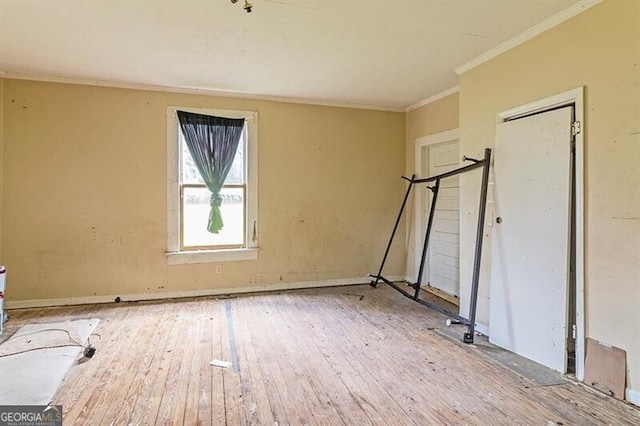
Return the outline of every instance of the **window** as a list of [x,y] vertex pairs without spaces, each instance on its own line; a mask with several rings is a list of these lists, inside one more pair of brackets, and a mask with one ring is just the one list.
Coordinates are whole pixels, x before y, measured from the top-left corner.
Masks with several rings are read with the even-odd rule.
[[246,169],[244,159],[244,154],[246,142],[246,122],[232,164],[221,191],[222,204],[220,208],[224,224],[223,228],[217,233],[207,232],[207,226],[210,210],[210,192],[201,176],[189,151],[183,133],[178,128],[179,136],[180,175],[179,180],[181,205],[180,214],[181,221],[180,244],[180,250],[234,248],[241,248],[245,246],[246,180]]
[[[257,259],[257,112],[196,109],[169,107],[167,117],[168,147],[168,185],[167,189],[168,223],[167,255],[169,264],[212,262]],[[224,226],[218,233],[212,233],[207,230],[210,208],[210,192],[205,183],[188,148],[177,118],[177,110],[204,115],[229,118],[244,118],[245,122],[232,165],[223,185],[220,194],[222,201],[220,209]]]

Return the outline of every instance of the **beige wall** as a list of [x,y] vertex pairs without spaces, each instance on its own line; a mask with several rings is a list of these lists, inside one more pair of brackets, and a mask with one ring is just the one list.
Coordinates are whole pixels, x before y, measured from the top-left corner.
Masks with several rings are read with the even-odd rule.
[[412,174],[415,170],[415,140],[421,137],[438,133],[449,130],[458,128],[459,119],[459,94],[455,93],[416,109],[406,112],[406,174]]
[[[404,114],[398,113],[238,99],[4,79],[4,150],[3,173],[2,262],[9,268],[8,301],[223,288],[321,280],[359,278],[377,270],[397,208],[383,200],[400,198],[404,186],[397,178],[404,170]],[[167,266],[165,258],[166,242],[166,108],[170,106],[259,110],[259,260],[223,263],[223,274],[215,275],[215,263]],[[403,273],[404,246],[396,245],[386,271],[389,276]]]
[[[640,1],[606,1],[522,45],[463,74],[460,78],[461,149],[469,155],[481,155],[484,148],[493,145],[497,112],[585,85],[585,103],[586,271],[586,331],[588,336],[627,350],[628,372],[626,386],[640,392],[640,190],[640,23]],[[461,285],[470,282],[473,238],[477,213],[478,177],[466,175],[461,179]],[[489,256],[486,254],[480,291],[478,321],[488,324],[489,285],[488,276]]]
[[[405,117],[406,129],[405,154],[406,164],[405,175],[409,177],[416,172],[415,165],[415,142],[417,138],[434,134],[449,130],[458,128],[459,106],[459,97],[457,92],[448,96],[426,105],[407,112]],[[406,248],[407,255],[405,267],[406,271],[406,276],[415,281],[416,272],[414,267],[415,249],[413,206],[413,195],[416,191],[412,191],[412,195],[408,202],[405,213],[406,221]]]

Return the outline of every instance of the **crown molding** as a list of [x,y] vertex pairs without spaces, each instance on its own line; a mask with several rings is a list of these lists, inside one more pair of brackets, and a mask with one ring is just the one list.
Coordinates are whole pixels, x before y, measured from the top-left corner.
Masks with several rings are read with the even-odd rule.
[[502,43],[490,50],[480,55],[460,66],[454,70],[458,76],[478,66],[527,41],[573,17],[602,2],[604,0],[581,0],[574,4],[570,7],[545,20],[514,37]]
[[0,70],[0,78],[65,84],[69,84],[116,88],[135,90],[141,90],[170,93],[191,94],[206,96],[213,96],[231,98],[301,104],[319,106],[337,107],[392,112],[404,112],[405,108],[347,102],[330,101],[301,98],[283,97],[267,95],[249,94],[218,90],[188,87],[155,85],[137,83],[117,82],[106,80],[98,80],[50,76],[31,74],[14,73]]
[[408,106],[405,110],[406,113],[410,111],[421,107],[437,101],[451,95],[459,92],[459,86],[455,86],[436,94],[422,100],[412,105]]

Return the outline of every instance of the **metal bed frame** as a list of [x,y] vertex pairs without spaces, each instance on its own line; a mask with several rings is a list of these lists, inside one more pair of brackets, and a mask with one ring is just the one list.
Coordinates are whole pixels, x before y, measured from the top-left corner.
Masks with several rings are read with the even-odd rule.
[[[486,148],[484,152],[484,158],[480,160],[463,156],[463,161],[469,161],[473,163],[436,176],[417,179],[414,173],[411,178],[401,177],[410,182],[403,200],[379,269],[377,275],[369,274],[374,280],[369,284],[374,288],[382,281],[395,289],[405,296],[421,304],[453,318],[456,323],[467,325],[467,330],[463,337],[463,342],[470,344],[474,342],[476,312],[480,269],[483,241],[483,229],[485,220],[486,204],[491,153],[491,148]],[[419,298],[423,273],[429,241],[432,230],[436,204],[441,180],[445,178],[461,174],[481,167],[483,168],[475,246],[473,272],[472,276],[469,318],[465,318],[438,305],[423,299]],[[433,186],[427,187],[433,194],[425,235],[417,281],[408,285],[414,289],[413,294],[400,287],[397,283],[389,280],[382,275],[383,269],[409,196],[414,185],[433,182]]]

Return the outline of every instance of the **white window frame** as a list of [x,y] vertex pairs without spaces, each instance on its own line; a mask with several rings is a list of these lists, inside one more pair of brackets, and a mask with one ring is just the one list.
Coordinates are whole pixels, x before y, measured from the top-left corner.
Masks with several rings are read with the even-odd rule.
[[[170,106],[167,110],[167,249],[166,256],[168,264],[204,263],[230,261],[253,260],[258,259],[258,111],[246,111],[176,107]],[[231,118],[245,118],[248,133],[247,142],[247,158],[246,224],[245,247],[234,249],[217,249],[185,251],[180,251],[180,181],[179,176],[180,166],[179,127],[177,115],[177,110],[200,114]]]

